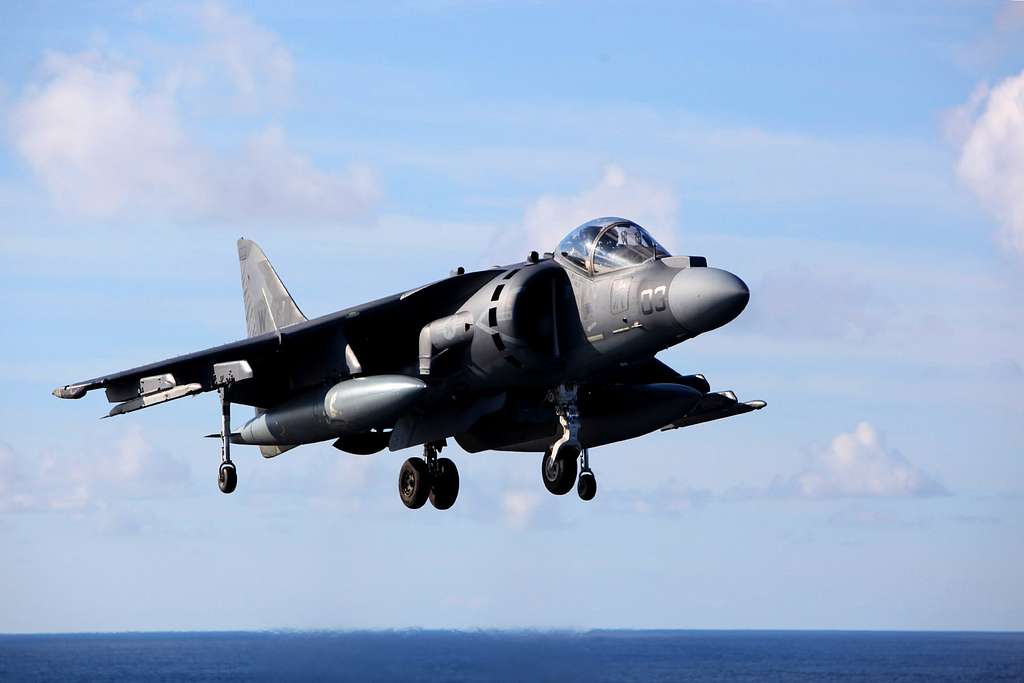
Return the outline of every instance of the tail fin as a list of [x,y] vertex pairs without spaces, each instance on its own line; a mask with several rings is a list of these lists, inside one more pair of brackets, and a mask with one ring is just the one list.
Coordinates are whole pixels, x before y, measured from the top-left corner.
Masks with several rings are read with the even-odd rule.
[[250,240],[240,239],[237,244],[239,256],[247,332],[249,337],[276,331],[288,325],[308,320],[297,306],[260,247]]

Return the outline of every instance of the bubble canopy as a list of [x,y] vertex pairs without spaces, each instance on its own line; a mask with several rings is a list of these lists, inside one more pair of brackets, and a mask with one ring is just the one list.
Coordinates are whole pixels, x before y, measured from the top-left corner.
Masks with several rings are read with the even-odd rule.
[[589,221],[570,232],[559,244],[557,254],[574,265],[593,274],[600,274],[643,263],[670,255],[644,228],[629,220],[615,217],[605,217]]

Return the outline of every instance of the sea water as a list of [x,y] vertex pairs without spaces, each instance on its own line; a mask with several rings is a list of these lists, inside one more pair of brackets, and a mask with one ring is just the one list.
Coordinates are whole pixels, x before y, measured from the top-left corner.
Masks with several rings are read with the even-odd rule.
[[165,681],[330,680],[351,681],[679,681],[1024,681],[1024,633],[779,631],[591,631],[587,632],[427,631],[362,632],[269,632],[145,633],[0,636],[0,681]]

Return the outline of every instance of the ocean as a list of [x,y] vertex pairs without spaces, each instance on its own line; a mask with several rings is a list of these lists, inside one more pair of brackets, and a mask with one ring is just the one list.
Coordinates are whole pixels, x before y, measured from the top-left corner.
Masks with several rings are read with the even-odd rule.
[[744,631],[711,631],[467,632],[410,630],[366,632],[235,632],[38,635],[0,635],[0,681],[239,681],[262,680],[416,681],[571,681],[1024,681],[1024,633],[936,632]]

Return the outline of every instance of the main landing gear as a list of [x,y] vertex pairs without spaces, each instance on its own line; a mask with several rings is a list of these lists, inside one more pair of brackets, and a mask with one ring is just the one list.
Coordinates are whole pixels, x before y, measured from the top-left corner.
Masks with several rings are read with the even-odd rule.
[[[597,488],[596,479],[589,465],[589,455],[587,449],[583,448],[579,440],[580,420],[577,400],[578,396],[578,388],[574,385],[560,385],[548,396],[554,404],[562,431],[560,437],[547,449],[542,460],[542,479],[548,491],[556,495],[563,495],[569,492],[576,483],[579,497],[586,502],[595,497]],[[580,473],[577,481],[578,463]]]
[[225,386],[218,389],[221,402],[221,462],[218,475],[218,485],[221,491],[226,494],[232,493],[237,485],[237,472],[234,464],[230,458],[230,439],[231,435],[230,416],[230,403],[227,398]]
[[409,509],[417,509],[423,506],[428,499],[435,508],[441,510],[449,509],[455,503],[459,489],[459,476],[455,463],[447,458],[438,458],[438,454],[445,445],[444,441],[428,443],[424,445],[424,456],[420,458],[409,458],[403,464],[399,474],[398,487],[401,500]]

